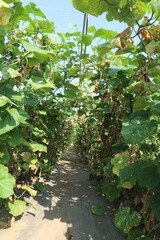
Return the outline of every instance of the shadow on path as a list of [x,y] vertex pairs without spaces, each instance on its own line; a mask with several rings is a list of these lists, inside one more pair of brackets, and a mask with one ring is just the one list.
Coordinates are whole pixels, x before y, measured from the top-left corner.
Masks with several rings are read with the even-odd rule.
[[35,197],[28,200],[39,210],[37,211],[31,208],[26,211],[24,215],[12,228],[4,230],[0,232],[0,240],[67,240],[123,240],[125,239],[121,234],[114,226],[108,216],[96,216],[91,213],[91,205],[102,204],[106,205],[106,200],[96,194],[96,182],[89,182],[89,170],[87,166],[82,163],[71,147],[68,152],[63,157],[56,165],[55,169],[49,180],[45,182],[46,188],[46,192],[40,193]]

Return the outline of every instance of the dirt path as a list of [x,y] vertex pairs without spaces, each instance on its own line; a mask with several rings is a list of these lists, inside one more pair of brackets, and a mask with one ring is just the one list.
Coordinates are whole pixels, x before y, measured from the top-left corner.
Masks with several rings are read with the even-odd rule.
[[113,225],[109,217],[107,216],[96,216],[91,213],[91,206],[98,204],[106,204],[105,200],[99,196],[97,194],[94,182],[88,181],[89,177],[89,171],[87,166],[80,162],[77,156],[71,148],[70,151],[64,155],[62,160],[57,165],[52,175],[49,180],[45,182],[47,189],[45,193],[41,193],[37,196],[33,198],[30,198],[30,202],[38,209],[37,211],[31,208],[28,208],[21,219],[17,221],[11,228],[0,231],[0,240],[78,240],[124,240],[123,236],[119,232]]

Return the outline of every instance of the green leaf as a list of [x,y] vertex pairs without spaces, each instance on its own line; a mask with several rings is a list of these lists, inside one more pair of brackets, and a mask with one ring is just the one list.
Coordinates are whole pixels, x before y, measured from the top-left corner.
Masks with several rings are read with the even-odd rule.
[[149,200],[151,207],[154,213],[157,220],[160,221],[160,203],[159,205],[160,201],[160,191],[158,191],[154,193]]
[[[142,238],[139,239],[138,235],[139,237],[139,231],[136,229],[132,229],[128,234],[128,240],[140,240]],[[149,240],[148,238],[147,240]],[[138,236],[138,239],[137,238]],[[145,240],[145,239],[144,238],[144,240]]]
[[140,81],[136,82],[132,84],[128,87],[126,88],[126,92],[129,93],[141,93],[145,91],[143,90],[147,90],[148,85],[144,82],[143,81]]
[[159,48],[159,42],[151,41],[150,43],[145,46],[146,52],[147,53],[149,58],[151,58],[153,54],[153,52],[154,54],[157,48],[158,46]]
[[106,214],[105,210],[105,206],[103,205],[93,205],[91,208],[92,213],[98,216],[102,216]]
[[42,115],[47,116],[47,112],[45,111],[39,110],[41,111],[37,111],[38,114]]
[[82,35],[79,41],[79,43],[83,44],[87,46],[91,45],[93,38],[92,36],[88,35]]
[[77,96],[76,93],[79,92],[79,88],[76,86],[72,84],[66,83],[64,84],[65,88],[64,93],[67,98],[75,98]]
[[28,57],[28,62],[29,66],[34,66],[38,64],[43,62],[48,59],[52,59],[54,61],[56,58],[56,56],[54,52],[53,51],[49,51],[39,48],[38,47],[31,44],[23,40],[22,39],[22,44],[26,51],[31,52],[30,56],[29,54]]
[[39,151],[43,152],[47,152],[47,147],[44,145],[40,144],[36,142],[26,142],[26,144],[24,145],[26,145],[30,148],[32,148],[30,149],[34,152]]
[[0,107],[2,107],[8,103],[13,104],[14,104],[10,99],[5,96],[0,94]]
[[148,189],[152,189],[158,186],[160,182],[160,174],[159,174],[157,166],[153,165],[149,165],[151,166],[146,166],[139,168],[138,173],[137,171],[137,175],[138,181],[141,187],[146,187]]
[[12,7],[5,2],[1,0],[0,1],[0,8],[3,7],[7,8],[11,8]]
[[110,62],[110,65],[108,73],[112,75],[117,73],[118,72],[124,70],[128,70],[133,69],[136,67],[134,66],[127,66],[123,65],[121,60],[117,58],[116,59]]
[[7,207],[8,205],[9,211],[9,213],[16,217],[17,216],[21,215],[23,212],[26,206],[26,202],[19,200],[13,200],[15,201],[8,202]]
[[21,110],[17,111],[19,110],[12,108],[14,109],[6,109],[5,111],[1,112],[0,121],[0,135],[10,131],[14,128],[18,126],[21,123],[25,123],[25,121],[28,117],[28,114],[24,111]]
[[[74,66],[70,68],[68,74],[69,77],[72,77],[72,76],[74,77],[74,76],[77,76],[80,73],[81,69],[79,66]],[[75,87],[74,85],[72,85],[73,87]],[[70,85],[71,85],[71,84]],[[71,87],[71,86],[70,87]]]
[[[19,21],[28,22],[29,22],[33,24],[32,18],[31,18],[22,5],[21,1],[15,0],[16,1],[18,1],[17,3],[15,2],[15,6],[13,7],[14,11],[14,14],[12,14],[11,19],[11,21],[9,27],[12,28],[18,28]],[[20,3],[18,4],[17,4],[18,2]],[[19,14],[20,13],[22,14]]]
[[160,1],[158,0],[152,0],[150,3],[151,7],[156,11],[160,11]]
[[124,120],[122,129],[122,133],[125,141],[126,141],[126,143],[134,144],[138,144],[145,140],[145,139],[149,137],[155,133],[156,133],[157,129],[157,122],[154,120],[146,120],[146,121],[138,117],[131,120],[128,119]]
[[116,154],[114,158],[110,160],[112,161],[110,162],[114,165],[113,169],[113,173],[117,175],[118,177],[119,175],[119,171],[124,168],[127,164],[128,159],[129,161],[130,155],[128,151],[125,152]]
[[137,96],[133,105],[133,110],[134,112],[138,111],[143,110],[147,107],[145,106],[148,106],[148,102],[146,98],[145,97]]
[[54,22],[51,22],[47,19],[43,20],[36,19],[32,20],[31,24],[26,28],[24,29],[29,31],[31,30],[35,30],[36,27],[37,31],[45,33],[53,33],[55,32],[54,27]]
[[44,14],[38,7],[34,2],[30,2],[29,4],[24,7],[24,8],[28,13],[32,13],[33,15],[38,16],[43,18],[47,18],[46,17]]
[[23,132],[21,130],[17,129],[13,129],[9,134],[9,136],[7,140],[8,144],[13,147],[15,147],[21,144],[24,144],[25,142],[25,141],[22,136],[23,136]]
[[20,75],[20,73],[14,69],[13,68],[9,68],[7,71],[12,79],[13,78],[14,78]]
[[20,103],[20,106],[23,102],[23,98],[22,94],[21,94],[17,92],[13,91],[10,96],[10,91],[9,94],[12,101],[14,101],[18,106]]
[[148,108],[147,110],[142,110],[134,112],[131,114],[131,119],[139,119],[145,121],[145,120],[149,120],[151,116],[151,112]]
[[35,184],[35,187],[41,192],[45,192],[46,190],[45,184],[44,186],[43,183],[37,181]]
[[76,98],[76,93],[74,92],[72,92],[74,91],[70,89],[66,89],[65,88],[64,93],[67,98]]
[[8,162],[10,158],[8,151],[4,145],[0,145],[0,163],[4,164],[8,163]]
[[[160,75],[160,65],[156,65],[158,66],[153,66],[155,67],[151,68],[149,73],[150,77],[155,78],[157,78],[159,80],[158,76]],[[158,82],[159,84],[159,81]]]
[[152,100],[149,104],[150,107],[157,112],[160,112],[160,98],[158,99],[159,98]]
[[28,186],[22,186],[21,188],[24,190],[28,191],[31,196],[36,196],[37,192],[37,191],[33,189]]
[[136,183],[137,179],[137,175],[139,171],[140,167],[140,164],[134,163],[135,164],[131,164],[120,170],[119,174],[120,182],[122,186],[122,187],[126,188],[126,185],[128,189],[132,188]]
[[156,187],[157,187],[160,182],[160,174],[159,174],[157,166],[153,165],[148,165],[147,167],[145,163],[139,163],[141,164],[133,163],[135,164],[131,164],[120,170],[120,174],[119,174],[121,185],[125,187],[125,183],[130,184],[130,188],[136,183],[138,183],[141,187],[145,187],[148,189],[152,189]]
[[10,113],[10,115],[14,118],[15,122],[19,125],[21,123],[25,123],[26,119],[29,117],[28,113],[23,110],[11,109],[7,109],[8,113]]
[[13,189],[15,185],[15,178],[8,172],[8,168],[0,164],[0,198],[7,198],[13,194]]
[[29,106],[36,107],[34,106],[38,105],[39,101],[38,99],[33,99],[29,98],[31,99],[26,99],[26,104],[31,105]]
[[13,44],[15,45],[8,43],[6,44],[8,45],[6,45],[9,52],[10,52],[14,55],[16,55],[14,56],[18,55],[22,56],[23,54],[19,49],[19,44]]
[[23,163],[21,166],[21,168],[25,170],[25,171],[29,171],[29,164],[27,163]]
[[[78,87],[74,85],[69,83],[65,83],[64,86],[69,89],[70,89],[75,92],[78,92],[79,90],[79,88]],[[80,67],[76,68],[76,71],[81,69],[78,68]],[[71,69],[72,69],[72,68],[71,67]]]
[[[37,128],[38,127],[34,128],[35,129],[31,132],[37,137],[42,137],[46,135],[45,131],[42,130]],[[47,113],[43,114],[46,115],[47,115]]]
[[76,0],[72,0],[72,3],[75,8],[80,11],[86,13],[86,12],[92,15],[96,16],[100,15],[107,10],[106,5],[107,5],[105,1],[99,0],[80,0],[82,1]]
[[11,6],[4,2],[5,1],[0,0],[0,26],[4,26],[7,25],[10,19],[12,13],[12,9]]
[[[28,56],[28,65],[31,67],[35,66],[41,63],[42,63],[48,59],[52,59],[51,58],[53,59],[53,55],[52,57],[51,54],[44,54],[36,52],[33,53],[29,55]],[[34,82],[34,80],[37,81],[41,81],[45,79],[38,76],[32,75],[31,77]]]
[[119,5],[120,7],[121,8],[125,6],[128,2],[128,0],[121,0]]
[[107,40],[110,41],[118,34],[118,32],[110,30],[106,30],[106,29],[101,28],[97,30],[94,34],[94,38],[98,38],[96,37],[100,38],[99,37]]
[[88,32],[91,33],[95,33],[96,31],[96,27],[94,26],[89,26],[88,28]]
[[27,50],[25,51],[32,52],[36,52],[44,55],[49,54],[53,54],[53,52],[48,51],[37,47],[23,40],[22,41],[23,47]]
[[34,90],[48,91],[50,89],[54,89],[55,87],[53,83],[38,83],[30,82],[31,81],[27,82],[31,85]]
[[134,11],[136,18],[137,19],[139,20],[142,19],[146,12],[146,11],[148,8],[147,4],[143,1],[137,1],[137,3],[133,5]]
[[117,213],[116,212],[115,219],[115,223],[116,227],[122,231],[122,232],[127,233],[135,226],[136,228],[140,223],[141,219],[141,215],[138,212],[134,211],[130,211],[132,210],[128,207],[126,207],[122,209]]
[[[0,47],[1,45],[0,52],[1,56],[2,55],[6,54],[7,50],[5,43],[4,44],[5,39],[2,37],[0,37]],[[1,28],[1,25],[0,27]],[[1,32],[1,29],[0,30]]]
[[104,182],[100,183],[99,188],[99,189],[102,193],[103,194],[105,195],[106,199],[110,201],[111,202],[118,198],[120,195],[120,188],[119,190],[117,181],[113,180],[109,182]]
[[30,164],[33,165],[38,165],[39,163],[39,162],[36,156],[33,156],[30,160]]

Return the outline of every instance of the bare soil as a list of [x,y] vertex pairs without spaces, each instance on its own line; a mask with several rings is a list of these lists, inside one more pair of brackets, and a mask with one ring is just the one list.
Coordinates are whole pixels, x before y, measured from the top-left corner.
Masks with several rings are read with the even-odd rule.
[[0,240],[75,240],[125,240],[124,236],[116,229],[111,219],[108,215],[102,216],[97,216],[91,213],[91,209],[92,205],[100,204],[104,204],[107,211],[107,202],[103,197],[98,195],[96,189],[97,183],[94,181],[89,181],[89,169],[87,165],[81,161],[81,159],[75,152],[73,148],[70,148],[63,156],[61,160],[56,164],[55,169],[49,179],[44,181],[47,190],[43,193],[39,193],[36,197],[31,197],[27,199],[36,209],[28,207],[22,217],[14,223],[12,227],[5,229],[3,225],[4,221],[6,221],[3,209],[0,214],[0,228],[3,228],[0,232]]

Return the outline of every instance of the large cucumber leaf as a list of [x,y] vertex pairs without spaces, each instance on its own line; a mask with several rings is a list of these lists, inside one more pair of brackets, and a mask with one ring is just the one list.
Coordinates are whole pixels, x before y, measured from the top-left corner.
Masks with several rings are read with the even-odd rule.
[[25,121],[28,117],[28,114],[24,111],[20,110],[18,111],[17,109],[11,108],[13,109],[6,109],[6,110],[1,112],[0,121],[0,135],[10,131],[16,127],[21,123],[25,123]]
[[38,142],[32,142],[34,141],[30,142],[25,142],[25,145],[29,147],[33,152],[39,151],[43,152],[47,152],[47,147],[45,145],[37,143]]
[[0,94],[0,107],[2,107],[8,103],[13,104],[14,104],[10,99],[5,96]]
[[123,136],[126,143],[133,144],[138,144],[145,140],[145,139],[149,137],[155,133],[156,133],[157,129],[157,122],[154,120],[145,120],[138,117],[137,118],[131,119],[132,120],[128,119],[124,120],[122,130]]
[[114,158],[110,160],[112,161],[110,162],[114,165],[113,169],[113,173],[117,175],[118,177],[119,175],[119,171],[124,168],[127,164],[127,162],[129,159],[130,155],[128,151],[125,152],[116,154]]
[[8,202],[9,213],[16,217],[17,216],[21,215],[23,212],[26,206],[26,202],[19,200],[13,200],[15,201]]
[[107,6],[106,2],[101,0],[80,0],[82,1],[76,0],[72,0],[72,3],[75,8],[80,11],[86,13],[86,12],[91,14],[95,16],[101,15],[103,13],[107,11],[106,5]]
[[103,182],[99,185],[99,189],[102,193],[103,194],[105,195],[106,199],[110,201],[111,202],[118,198],[120,195],[120,189],[118,187],[118,182],[114,180],[110,181],[112,182]]
[[25,140],[23,138],[24,133],[20,130],[16,128],[12,130],[9,134],[7,141],[10,146],[15,147],[21,144],[25,144]]
[[15,185],[15,178],[8,172],[8,168],[0,164],[0,198],[7,198],[13,194],[13,189]]
[[148,189],[153,189],[158,186],[158,185],[160,182],[160,174],[159,174],[157,166],[153,165],[148,165],[147,167],[145,163],[133,163],[135,164],[131,164],[120,170],[119,175],[121,184],[125,186],[126,182],[128,185],[129,183],[132,188],[137,182],[141,187],[145,187]]
[[10,5],[9,5],[5,2],[1,0],[0,1],[0,26],[4,26],[8,24],[10,18],[12,13],[12,9]]
[[160,191],[156,191],[158,192],[154,193],[153,197],[152,195],[149,201],[152,209],[154,213],[157,220],[160,221],[160,203],[159,205],[160,201]]
[[31,2],[23,8],[29,13],[31,13],[35,15],[36,16],[43,17],[41,18],[46,18],[45,14],[42,12],[34,2]]
[[121,185],[122,183],[122,187],[124,186],[125,188],[126,184],[130,186],[128,187],[131,188],[136,184],[137,179],[137,175],[139,168],[139,164],[135,163],[136,164],[131,164],[120,170],[119,175]]
[[122,209],[115,215],[115,223],[116,227],[120,229],[122,232],[127,233],[131,230],[134,225],[135,227],[139,225],[141,220],[141,216],[138,212],[134,211],[130,211],[132,210],[128,207],[126,207]]

